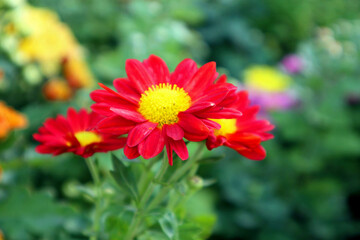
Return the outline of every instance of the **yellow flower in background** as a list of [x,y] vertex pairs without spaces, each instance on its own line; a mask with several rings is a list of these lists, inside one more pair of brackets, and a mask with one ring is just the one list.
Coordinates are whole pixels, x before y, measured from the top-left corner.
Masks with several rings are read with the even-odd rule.
[[253,66],[245,70],[244,77],[244,82],[246,86],[257,90],[271,92],[281,92],[289,88],[292,82],[291,78],[274,68],[267,66],[257,65],[259,66]]
[[6,137],[11,130],[25,127],[27,124],[27,120],[25,116],[13,109],[7,106],[4,102],[0,102],[0,139]]
[[65,78],[71,87],[76,88],[85,88],[93,86],[94,82],[93,76],[92,75],[85,61],[81,58],[76,56],[72,56],[65,60],[63,67],[64,74]]
[[47,9],[31,7],[27,5],[19,10],[16,21],[20,29],[25,32],[26,37],[20,40],[19,47],[20,52],[25,61],[39,61],[40,63],[53,62],[61,63],[64,58],[73,52],[78,48],[77,43],[70,29],[60,21],[57,15],[53,12]]
[[[4,240],[4,237],[2,232],[0,229],[0,240]],[[1,175],[2,171],[1,173],[2,169],[1,171],[1,165],[0,168],[0,181],[1,179]]]

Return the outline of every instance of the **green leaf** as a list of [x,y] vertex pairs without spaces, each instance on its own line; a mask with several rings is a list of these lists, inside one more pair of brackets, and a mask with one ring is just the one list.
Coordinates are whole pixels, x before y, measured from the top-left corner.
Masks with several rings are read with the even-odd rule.
[[169,212],[165,213],[163,217],[159,219],[159,223],[161,227],[161,228],[166,235],[167,236],[172,240],[174,239],[178,239],[178,225],[176,217],[173,212],[167,211]]
[[220,155],[218,156],[211,156],[205,157],[197,161],[200,163],[203,164],[208,164],[217,162],[225,157],[225,155]]
[[112,162],[114,170],[110,172],[113,177],[117,183],[119,187],[129,194],[136,202],[138,202],[139,196],[138,190],[137,187],[136,180],[130,169],[123,164],[122,161],[112,154]]
[[[24,188],[13,188],[8,196],[5,200],[0,202],[0,225],[2,229],[7,235],[7,239],[27,239],[31,234],[35,234],[42,236],[58,233],[62,229],[64,229],[67,225],[78,221],[77,215],[71,207],[61,203],[55,202],[52,196],[46,192],[35,192],[33,193]],[[79,232],[84,229],[78,229]]]
[[148,231],[145,232],[145,233],[138,237],[138,240],[168,240],[168,237],[164,234],[162,232],[150,230]]

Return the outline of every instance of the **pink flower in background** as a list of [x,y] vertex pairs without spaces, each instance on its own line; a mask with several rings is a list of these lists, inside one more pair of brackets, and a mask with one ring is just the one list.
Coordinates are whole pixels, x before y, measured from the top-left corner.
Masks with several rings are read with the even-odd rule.
[[275,68],[269,66],[263,65],[254,65],[245,70],[244,75],[244,88],[248,90],[250,98],[252,104],[261,106],[261,109],[266,112],[266,111],[277,110],[285,110],[290,108],[294,106],[298,101],[295,93],[292,88],[293,82],[290,76],[287,75]]
[[280,92],[272,93],[260,91],[256,91],[252,90],[251,93],[250,97],[251,101],[252,104],[261,106],[263,109],[268,111],[271,110],[284,110],[292,108],[298,101],[295,94],[292,92]]
[[290,55],[285,56],[281,62],[282,65],[286,72],[287,72],[290,74],[294,74],[298,73],[302,71],[304,67],[303,60],[299,56],[294,54],[290,54]]

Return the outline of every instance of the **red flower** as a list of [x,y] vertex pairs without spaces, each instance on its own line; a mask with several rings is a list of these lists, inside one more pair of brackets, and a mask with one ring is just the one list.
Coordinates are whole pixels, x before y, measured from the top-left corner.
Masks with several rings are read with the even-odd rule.
[[236,102],[232,105],[237,109],[243,113],[243,115],[237,118],[231,119],[211,119],[220,124],[221,128],[217,130],[212,130],[207,140],[206,144],[209,150],[223,145],[232,148],[242,155],[253,160],[263,160],[266,155],[265,149],[260,145],[262,141],[265,141],[273,138],[273,135],[267,132],[273,129],[274,127],[271,123],[266,120],[257,120],[256,115],[259,110],[259,106],[249,106],[248,92],[244,91],[237,92],[238,97]]
[[192,59],[186,59],[179,64],[173,73],[170,73],[164,61],[159,57],[152,55],[142,62],[133,59],[127,60],[125,69],[128,77],[114,80],[114,86],[117,91],[112,90],[101,84],[99,85],[106,90],[96,90],[91,93],[91,97],[96,103],[91,107],[95,111],[108,117],[98,124],[98,130],[105,133],[128,134],[124,153],[130,160],[141,155],[146,159],[156,156],[166,147],[170,165],[172,165],[173,149],[182,160],[187,160],[188,152],[183,138],[192,141],[201,141],[207,138],[211,129],[221,127],[209,119],[234,118],[242,114],[238,110],[228,107],[236,98],[236,87],[226,82],[226,76],[222,76],[214,83],[218,75],[216,71],[216,64],[212,62],[206,64],[199,69]]
[[58,116],[54,119],[50,118],[45,121],[44,126],[39,128],[39,132],[33,135],[34,139],[42,143],[35,148],[38,153],[49,153],[54,155],[58,155],[67,152],[72,152],[85,158],[91,156],[96,152],[105,152],[118,149],[125,145],[125,138],[119,138],[113,135],[101,133],[96,130],[95,127],[98,122],[104,118],[100,115],[94,112],[88,113],[85,109],[81,109],[78,113],[73,108],[69,108],[67,114],[67,118],[61,115]]

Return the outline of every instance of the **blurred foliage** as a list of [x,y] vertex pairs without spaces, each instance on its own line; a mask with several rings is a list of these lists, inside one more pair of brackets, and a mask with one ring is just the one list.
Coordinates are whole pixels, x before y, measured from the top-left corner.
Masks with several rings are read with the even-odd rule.
[[[283,55],[296,51],[304,61],[304,69],[300,74],[292,76],[299,101],[298,105],[289,110],[268,112],[267,116],[276,124],[275,139],[264,144],[269,154],[265,161],[257,162],[241,158],[231,150],[218,149],[209,153],[206,162],[211,162],[200,169],[200,175],[208,179],[216,179],[218,183],[198,192],[194,191],[190,182],[176,187],[176,194],[183,194],[185,190],[194,194],[174,212],[154,211],[147,221],[153,228],[141,236],[140,240],[170,239],[178,234],[181,239],[206,239],[215,223],[212,239],[356,239],[360,237],[360,179],[360,83],[360,22],[348,19],[359,19],[360,3],[356,1],[330,0],[326,1],[306,0],[301,1],[263,0],[252,1],[242,0],[186,0],[182,1],[170,0],[61,0],[30,0],[34,6],[49,8],[59,15],[59,21],[66,23],[84,48],[84,54],[97,80],[107,83],[125,75],[124,64],[127,58],[145,59],[150,54],[156,54],[165,59],[171,69],[184,58],[190,57],[201,63],[215,59],[219,66],[227,69],[232,76],[242,78],[245,68],[257,64],[269,64],[275,66]],[[64,112],[68,106],[90,106],[89,90],[79,90],[66,102],[48,102],[41,93],[42,85],[50,79],[41,69],[38,63],[17,64],[6,47],[2,46],[0,53],[0,99],[26,114],[29,121],[28,129],[11,133],[7,139],[0,140],[0,165],[3,169],[0,181],[0,228],[8,240],[43,239],[87,239],[94,191],[84,161],[68,154],[60,157],[39,156],[34,150],[32,135],[45,118]],[[120,206],[130,200],[119,197],[124,189],[110,181],[104,183],[108,193],[106,217],[101,222],[107,234],[103,238],[120,239],[134,211]],[[0,25],[9,11],[9,2],[12,8],[22,1],[0,0]],[[104,154],[98,156],[104,174],[112,167],[110,155]],[[136,163],[130,166],[124,161],[123,171],[130,167],[138,180],[141,170]],[[221,155],[227,156],[223,160],[217,161]],[[64,77],[60,71],[54,75]],[[40,81],[31,81],[40,77]]]
[[[360,21],[343,21],[330,28],[318,28],[316,37],[301,44],[298,53],[306,62],[306,66],[301,75],[293,76],[298,86],[298,92],[301,104],[291,110],[284,112],[269,112],[270,116],[276,126],[276,141],[271,141],[264,144],[268,150],[268,158],[261,163],[243,160],[239,161],[238,157],[234,152],[226,151],[227,159],[214,166],[213,173],[219,181],[219,188],[221,199],[218,204],[220,217],[217,230],[220,237],[226,235],[230,237],[240,236],[246,239],[355,239],[360,236],[360,221],[359,208],[357,203],[360,199],[360,181],[358,177],[360,168],[360,134],[359,130],[360,90],[359,80],[360,48],[359,33]],[[203,169],[205,175],[210,169]]]

